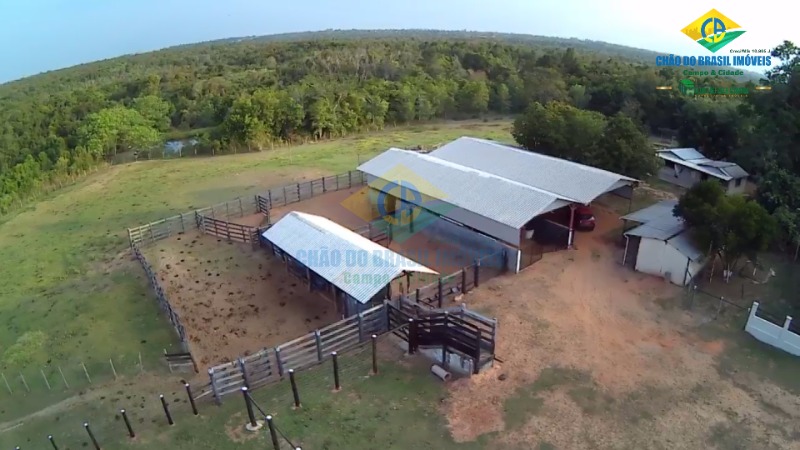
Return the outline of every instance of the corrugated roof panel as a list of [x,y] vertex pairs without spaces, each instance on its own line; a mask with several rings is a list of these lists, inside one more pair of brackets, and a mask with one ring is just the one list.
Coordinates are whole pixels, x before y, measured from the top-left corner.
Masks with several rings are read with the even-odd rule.
[[492,141],[469,137],[462,137],[445,145],[430,153],[431,156],[492,174],[552,193],[564,199],[587,204],[608,191],[621,180],[632,182],[637,181],[632,178],[589,166],[505,145]]
[[287,214],[263,233],[263,237],[322,277],[362,303],[367,303],[390,281],[405,272],[417,272],[437,274],[437,272],[392,251],[326,218],[294,211]]
[[[440,159],[428,154],[424,154],[398,149],[390,149],[359,166],[358,170],[389,182],[401,181],[422,194],[515,228],[521,227],[534,217],[548,211],[569,204],[552,193],[541,190],[476,169]],[[375,188],[385,190],[386,184],[375,184]],[[398,176],[409,180],[397,180]]]
[[674,207],[678,204],[677,200],[664,200],[660,202],[634,212],[622,217],[623,220],[645,223],[656,220],[673,217],[673,213]]
[[675,154],[679,158],[685,161],[706,159],[705,155],[704,155],[697,150],[693,148],[679,148],[675,149],[665,149]]
[[697,248],[688,232],[683,232],[668,240],[667,243],[675,248],[694,262],[698,262],[702,260],[704,256],[703,252]]
[[630,236],[639,236],[645,238],[657,239],[665,241],[682,232],[685,228],[683,222],[678,218],[673,218],[673,220],[664,219],[652,221],[625,232],[625,235]]
[[682,166],[690,168],[694,170],[708,174],[726,181],[730,181],[731,177],[724,173],[719,169],[714,167],[698,164],[694,161],[684,161],[667,151],[661,151],[657,153],[659,157],[665,160],[671,161]]

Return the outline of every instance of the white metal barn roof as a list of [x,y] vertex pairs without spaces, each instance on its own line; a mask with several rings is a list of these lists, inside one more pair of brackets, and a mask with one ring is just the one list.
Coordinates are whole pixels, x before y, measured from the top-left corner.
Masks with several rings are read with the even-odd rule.
[[493,141],[469,137],[462,137],[445,145],[430,153],[434,157],[486,172],[549,192],[559,197],[579,203],[588,204],[603,194],[635,182],[635,179],[597,168],[501,144]]
[[680,148],[676,149],[666,149],[660,150],[656,153],[660,158],[680,165],[688,167],[726,181],[737,178],[747,177],[748,173],[738,165],[732,162],[711,160],[695,149],[691,148]]
[[263,233],[263,237],[322,277],[363,304],[369,301],[388,283],[364,282],[366,275],[373,280],[392,280],[406,272],[417,272],[434,274],[438,272],[400,255],[324,217],[294,211],[287,214]]
[[[400,168],[409,172],[411,176],[420,180],[405,180],[423,195],[434,198],[514,228],[518,228],[526,224],[531,218],[567,205],[570,201],[552,193],[473,168],[437,158],[430,154],[425,154],[392,148],[359,166],[358,170],[375,177],[395,183],[392,173]],[[381,185],[374,188],[382,189]]]

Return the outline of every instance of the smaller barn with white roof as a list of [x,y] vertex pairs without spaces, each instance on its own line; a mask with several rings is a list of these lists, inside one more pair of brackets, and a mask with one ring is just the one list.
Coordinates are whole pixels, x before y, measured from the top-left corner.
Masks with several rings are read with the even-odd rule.
[[626,224],[633,223],[635,227],[624,232],[626,243],[622,264],[637,271],[662,277],[677,285],[685,286],[701,271],[707,261],[705,253],[694,244],[682,219],[673,215],[673,211],[678,201],[672,200],[665,200],[622,217]]
[[288,271],[306,282],[310,291],[315,291],[334,303],[339,314],[349,317],[373,306],[391,296],[391,283],[406,276],[406,284],[413,273],[437,274],[437,272],[380,245],[324,217],[293,211],[286,215],[261,234],[272,252],[284,262]]

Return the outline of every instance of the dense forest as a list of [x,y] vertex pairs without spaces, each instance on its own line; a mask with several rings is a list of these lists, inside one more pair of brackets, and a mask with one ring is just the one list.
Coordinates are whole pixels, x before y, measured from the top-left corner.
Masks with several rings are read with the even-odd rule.
[[[677,88],[684,68],[656,68],[652,63],[656,53],[588,41],[495,34],[426,31],[406,32],[333,32],[246,38],[190,45],[82,65],[0,85],[0,213],[6,213],[46,187],[80,175],[120,152],[161,153],[166,135],[196,136],[191,152],[205,154],[267,150],[277,143],[329,138],[409,122],[481,116],[490,113],[518,115],[531,118],[564,114],[558,121],[565,139],[550,133],[546,151],[559,152],[573,159],[587,159],[575,146],[591,143],[591,163],[643,177],[653,166],[642,137],[660,130],[675,130],[682,144],[700,148],[711,157],[734,159],[765,182],[761,197],[771,213],[792,219],[800,207],[800,152],[796,151],[798,116],[797,78],[791,76],[797,61],[797,48],[787,43],[779,49],[787,63],[770,74],[771,91],[742,98],[696,98],[682,95]],[[706,77],[695,81],[701,85],[724,86],[752,81],[722,77]],[[588,125],[596,127],[585,135],[574,131]],[[657,90],[656,86],[673,86],[671,91]]]

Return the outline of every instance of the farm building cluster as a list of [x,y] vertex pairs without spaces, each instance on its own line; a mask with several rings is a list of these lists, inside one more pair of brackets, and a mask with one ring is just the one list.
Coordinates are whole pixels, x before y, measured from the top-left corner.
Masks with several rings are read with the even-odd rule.
[[[261,248],[239,264],[229,251],[213,259],[190,255],[204,240],[181,241],[179,254],[158,257],[167,270],[161,279],[186,328],[194,347],[203,354],[202,365],[235,359],[242,350],[280,344],[293,335],[310,332],[333,321],[354,316],[391,300],[403,299],[440,309],[484,280],[501,273],[517,273],[541,259],[544,253],[575,247],[577,231],[607,230],[608,213],[594,214],[591,206],[602,198],[618,197],[630,207],[638,181],[623,175],[484,139],[462,137],[428,152],[390,148],[358,166],[357,171],[270,190],[263,196],[257,196],[248,217],[240,199],[235,218],[228,203],[223,212],[195,213],[196,228],[216,239],[256,244]],[[680,220],[671,215],[674,203],[664,202],[621,218],[637,227],[623,230],[625,249],[620,262],[636,270],[666,278],[683,286],[703,267],[702,253],[693,247]],[[223,283],[218,272],[229,271],[232,278],[240,271],[248,283]],[[213,343],[201,343],[202,335],[221,334]],[[247,323],[275,321],[274,325],[255,327]],[[181,214],[179,226],[184,229],[187,222]],[[226,268],[211,267],[226,260]],[[236,303],[238,297],[247,298],[246,304]],[[136,235],[146,239],[148,229]],[[299,316],[289,320],[284,314]]]

